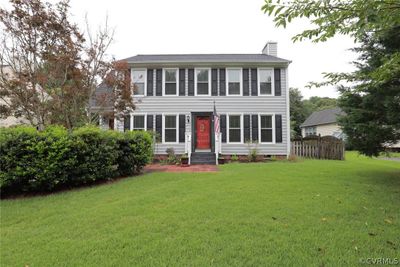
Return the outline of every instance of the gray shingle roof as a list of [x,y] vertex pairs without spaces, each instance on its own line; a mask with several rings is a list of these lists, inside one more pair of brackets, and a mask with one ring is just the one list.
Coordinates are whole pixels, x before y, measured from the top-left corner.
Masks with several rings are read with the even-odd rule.
[[340,115],[344,115],[344,112],[339,108],[336,108],[332,109],[328,109],[314,112],[299,126],[302,127],[312,126],[324,124],[335,123],[337,122],[337,116]]
[[124,59],[130,63],[154,63],[177,62],[256,62],[269,62],[290,63],[291,61],[277,57],[269,55],[263,54],[165,54],[163,55],[138,55]]

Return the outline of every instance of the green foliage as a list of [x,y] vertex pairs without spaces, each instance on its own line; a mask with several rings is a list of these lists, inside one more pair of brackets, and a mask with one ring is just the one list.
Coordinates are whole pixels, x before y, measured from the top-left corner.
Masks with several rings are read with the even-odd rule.
[[233,161],[234,162],[239,160],[239,159],[238,155],[234,154],[231,156],[231,161]]
[[[347,1],[330,1],[294,0],[288,3],[278,0],[265,0],[265,4],[262,8],[264,12],[274,16],[275,25],[284,27],[295,18],[308,18],[315,27],[309,30],[305,30],[293,37],[293,41],[300,41],[304,39],[309,39],[314,42],[323,42],[337,34],[344,34],[352,37],[362,45],[352,50],[360,54],[359,59],[355,64],[357,70],[351,73],[325,73],[326,82],[318,83],[312,82],[309,86],[323,86],[327,85],[338,86],[341,93],[339,105],[347,115],[342,117],[339,121],[351,147],[368,156],[375,156],[384,150],[384,145],[398,142],[400,138],[400,42],[400,2],[396,0],[374,1],[357,0]],[[346,87],[340,84],[345,81]]]
[[256,162],[257,160],[258,150],[255,148],[254,148],[250,150],[248,156],[248,161],[251,162]]
[[325,97],[320,97],[314,96],[309,99],[304,100],[302,95],[299,89],[295,88],[290,88],[290,109],[292,136],[290,137],[295,138],[301,136],[301,130],[300,126],[306,119],[310,115],[315,111],[319,111],[323,110],[337,107],[337,99]]
[[62,188],[92,183],[98,180],[111,179],[120,175],[130,175],[139,171],[150,159],[152,151],[151,147],[152,143],[150,135],[145,132],[138,133],[134,132],[121,133],[112,131],[105,131],[93,126],[78,128],[70,133],[65,128],[57,126],[51,126],[41,133],[33,128],[26,127],[4,128],[0,129],[0,189],[2,194],[17,193],[51,191]]
[[176,156],[174,148],[171,147],[166,149],[167,157],[167,158],[160,163],[170,165],[174,165],[178,163],[179,163],[180,159]]
[[291,120],[292,138],[296,137],[301,136],[301,130],[300,125],[304,122],[307,117],[307,112],[304,106],[303,97],[299,89],[295,88],[290,88],[289,92],[290,102],[290,114]]
[[270,16],[274,16],[274,22],[277,27],[284,27],[297,18],[308,18],[314,27],[296,35],[291,39],[294,41],[301,41],[308,38],[314,42],[322,42],[338,34],[349,35],[353,37],[358,41],[367,33],[383,31],[394,27],[400,24],[400,15],[399,17],[400,3],[396,0],[374,1],[357,0],[347,1],[326,1],[304,0],[293,0],[289,2],[278,0],[265,0],[262,10]]
[[[1,201],[1,266],[219,266],[376,266],[359,264],[359,258],[378,257],[399,258],[400,188],[400,163],[393,161],[371,159],[347,152],[345,161],[311,160],[305,159],[295,162],[281,161],[266,163],[219,165],[219,172],[183,173],[153,172],[139,179],[126,179],[110,184],[46,196]],[[389,218],[392,223],[384,222]]]
[[383,151],[386,144],[397,143],[400,137],[400,66],[392,72],[390,79],[385,78],[376,78],[377,73],[383,70],[384,66],[389,58],[394,54],[400,54],[400,26],[383,34],[367,36],[362,40],[362,44],[357,50],[360,54],[357,71],[353,73],[354,78],[359,83],[353,87],[340,87],[341,96],[339,99],[339,104],[342,109],[347,115],[342,117],[339,121],[345,133],[350,144],[356,149],[368,156],[376,156]]

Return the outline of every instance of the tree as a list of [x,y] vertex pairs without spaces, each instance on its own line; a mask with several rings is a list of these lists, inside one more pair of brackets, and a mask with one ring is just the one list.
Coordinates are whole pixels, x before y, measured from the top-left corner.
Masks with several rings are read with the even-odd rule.
[[337,99],[334,98],[324,97],[313,96],[309,98],[311,99],[305,100],[303,102],[304,108],[306,111],[306,116],[308,117],[311,113],[315,111],[319,111],[327,109],[335,108],[338,106]]
[[[293,41],[300,41],[307,38],[315,42],[323,42],[339,33],[349,35],[362,45],[354,50],[361,54],[355,65],[358,69],[351,73],[325,73],[326,82],[318,83],[311,83],[310,86],[338,85],[341,93],[339,104],[347,115],[339,121],[352,145],[362,153],[370,156],[379,154],[384,148],[385,144],[397,142],[400,138],[400,127],[398,119],[400,100],[400,89],[399,85],[400,71],[400,51],[398,38],[400,23],[400,2],[396,0],[367,1],[363,0],[342,1],[338,0],[329,1],[295,0],[289,2],[266,0],[262,9],[267,13],[274,16],[275,25],[284,27],[294,19],[304,17],[309,19],[315,28],[305,30],[292,38]],[[342,82],[353,84],[352,86],[339,85]]]
[[[107,25],[94,34],[89,31],[86,35],[87,40],[76,24],[72,23],[69,18],[69,2],[65,0],[54,4],[44,3],[39,0],[11,0],[12,10],[0,8],[1,36],[0,63],[10,69],[13,74],[7,76],[2,66],[0,73],[0,97],[5,104],[1,106],[2,116],[23,116],[40,129],[49,124],[61,124],[70,129],[90,121],[89,101],[101,81],[116,72],[120,73],[124,71],[120,69],[116,70],[112,60],[105,54],[113,38],[113,34]],[[121,94],[125,90],[117,90],[110,96],[114,99],[126,99],[130,107],[134,108],[134,104],[131,98]],[[117,84],[125,83],[123,87],[131,86],[130,80],[119,75],[117,79],[112,80]]]
[[292,138],[293,138],[301,136],[301,130],[300,125],[304,122],[308,115],[303,102],[303,97],[299,89],[295,88],[290,88],[289,92],[290,102],[290,115],[292,134],[291,132]]
[[384,145],[396,143],[400,138],[400,63],[395,69],[387,70],[381,69],[387,59],[394,53],[400,53],[400,26],[383,34],[367,36],[362,41],[362,46],[356,49],[360,54],[357,64],[358,70],[352,74],[354,79],[358,79],[359,83],[353,87],[340,87],[341,95],[339,99],[339,104],[347,115],[340,119],[340,123],[347,136],[350,144],[365,154],[371,156],[377,156],[380,151],[384,150]]

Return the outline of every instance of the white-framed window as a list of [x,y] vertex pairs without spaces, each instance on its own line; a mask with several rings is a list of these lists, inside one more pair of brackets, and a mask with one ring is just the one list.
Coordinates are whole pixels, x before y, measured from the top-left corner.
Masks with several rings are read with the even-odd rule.
[[131,74],[131,78],[132,82],[134,85],[134,96],[145,96],[146,89],[147,75],[147,70],[145,69],[132,69]]
[[210,69],[208,68],[196,68],[195,71],[195,89],[196,95],[202,95],[209,96],[211,92],[210,88],[211,86],[211,80]]
[[231,68],[232,69],[227,69],[226,74],[226,79],[227,95],[230,96],[235,96],[233,95],[241,96],[242,94],[242,69],[236,68],[235,69]]
[[317,135],[316,128],[317,127],[313,126],[311,127],[306,127],[305,130],[305,136]]
[[273,95],[274,81],[274,73],[273,69],[267,68],[259,68],[258,71],[258,94],[261,95]]
[[163,95],[167,96],[169,95],[173,96],[177,96],[178,94],[178,88],[179,72],[177,68],[166,68],[168,69],[163,69]]
[[228,118],[227,123],[228,132],[227,137],[228,143],[243,143],[243,116],[240,114],[228,114]]
[[144,114],[134,114],[136,115],[131,115],[131,130],[146,130],[146,115]]
[[259,142],[262,143],[275,143],[275,123],[274,114],[259,114]]
[[162,140],[163,138],[163,143],[178,143],[179,138],[178,134],[179,134],[179,125],[178,115],[176,114],[164,114],[163,117],[163,133]]

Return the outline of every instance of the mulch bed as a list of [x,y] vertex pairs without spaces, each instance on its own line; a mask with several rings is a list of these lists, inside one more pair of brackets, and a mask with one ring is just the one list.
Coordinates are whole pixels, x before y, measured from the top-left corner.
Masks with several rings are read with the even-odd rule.
[[217,172],[219,168],[215,165],[192,165],[184,167],[183,167],[179,165],[167,165],[155,164],[151,164],[144,167],[144,173],[153,172]]

